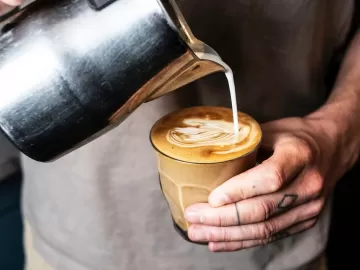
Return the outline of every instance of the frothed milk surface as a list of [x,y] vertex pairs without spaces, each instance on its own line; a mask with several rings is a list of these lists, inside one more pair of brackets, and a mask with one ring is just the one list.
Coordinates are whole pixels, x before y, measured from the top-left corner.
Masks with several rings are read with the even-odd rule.
[[200,106],[176,111],[159,120],[154,126],[151,132],[151,138],[155,148],[163,154],[181,161],[197,163],[213,163],[225,161],[240,157],[249,153],[259,145],[261,138],[261,130],[259,125],[253,118],[246,114],[238,112],[238,133],[234,132],[233,114],[231,109],[220,107],[212,107]]

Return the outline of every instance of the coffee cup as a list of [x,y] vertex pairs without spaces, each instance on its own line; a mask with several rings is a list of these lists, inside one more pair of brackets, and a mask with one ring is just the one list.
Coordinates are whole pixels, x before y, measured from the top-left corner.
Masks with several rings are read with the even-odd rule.
[[156,122],[151,130],[150,139],[154,149],[157,160],[161,189],[168,204],[175,228],[185,240],[192,242],[187,236],[187,232],[190,225],[184,218],[184,212],[187,207],[194,204],[208,202],[208,197],[213,190],[234,176],[246,171],[256,165],[256,157],[262,134],[260,126],[252,117],[244,113],[238,112],[239,131],[234,131],[233,118],[231,109],[221,107],[201,106],[178,110],[165,116]]

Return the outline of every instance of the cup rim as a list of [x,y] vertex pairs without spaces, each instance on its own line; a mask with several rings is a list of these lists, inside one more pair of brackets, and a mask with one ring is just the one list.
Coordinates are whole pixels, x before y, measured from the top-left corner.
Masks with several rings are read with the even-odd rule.
[[247,157],[249,155],[258,150],[262,142],[263,136],[262,132],[261,131],[261,136],[259,141],[258,143],[252,150],[245,154],[234,158],[222,161],[212,162],[198,162],[181,160],[181,159],[170,156],[167,154],[166,154],[160,150],[156,146],[153,142],[151,134],[155,124],[154,124],[151,129],[149,135],[149,139],[152,146],[155,151],[160,154],[175,161],[177,161],[183,163],[197,165],[204,165],[219,164],[228,162],[233,161]]

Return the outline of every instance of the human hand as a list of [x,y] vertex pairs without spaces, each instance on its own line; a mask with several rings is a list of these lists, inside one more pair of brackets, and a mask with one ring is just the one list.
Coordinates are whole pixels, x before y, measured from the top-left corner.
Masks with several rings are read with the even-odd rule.
[[209,242],[209,249],[216,252],[225,251],[234,251],[268,243],[301,232],[314,226],[324,206],[327,196],[338,180],[355,162],[357,158],[357,151],[347,148],[351,144],[345,143],[349,137],[337,131],[337,125],[320,117],[309,116],[304,118],[287,118],[267,123],[262,126],[263,134],[263,141],[260,150],[268,150],[272,152],[271,156],[257,166],[229,180],[212,192],[209,197],[208,203],[193,205],[186,209],[185,217],[191,225],[188,231],[188,235],[191,240],[199,242]]
[[25,1],[23,0],[1,0],[0,2],[11,6],[16,6],[20,5]]
[[20,5],[25,1],[23,0],[0,0],[0,16],[4,11],[9,9],[9,6],[14,7]]

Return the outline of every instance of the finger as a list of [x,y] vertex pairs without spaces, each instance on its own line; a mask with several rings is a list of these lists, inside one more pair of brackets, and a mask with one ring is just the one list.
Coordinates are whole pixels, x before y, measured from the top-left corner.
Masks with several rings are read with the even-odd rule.
[[317,217],[320,213],[324,205],[324,199],[319,199],[306,204],[304,204],[282,214],[274,217],[264,222],[239,226],[225,227],[219,227],[203,225],[191,225],[188,231],[188,237],[192,240],[198,242],[226,242],[250,240],[258,240],[271,238],[277,233],[300,222]]
[[233,242],[210,242],[208,245],[209,249],[214,252],[230,252],[253,247],[266,244],[289,237],[302,232],[306,230],[311,229],[316,223],[317,219],[312,219],[299,223],[275,235],[270,238],[258,240],[235,241]]
[[9,6],[0,1],[0,17],[3,15],[8,13],[8,12],[13,8]]
[[0,17],[6,14],[7,14],[14,9],[14,5],[8,3],[8,1],[5,2],[5,1],[0,0]]
[[293,141],[282,135],[275,136],[275,134],[273,139],[274,147],[274,152],[272,156],[259,165],[243,173],[232,178],[214,190],[209,197],[209,204],[213,207],[217,207],[260,195],[276,192],[285,186],[299,174],[311,159],[311,152],[305,143],[300,140]]
[[264,195],[248,199],[232,204],[228,204],[224,206],[215,208],[212,207],[208,204],[199,204],[191,206],[185,210],[185,217],[188,222],[194,224],[202,224],[212,226],[229,226],[250,224],[264,221],[277,214],[318,198],[322,192],[323,182],[323,178],[317,170],[313,169],[309,169],[304,171],[292,184],[283,190],[272,194]]
[[22,4],[23,2],[23,0],[1,0],[0,2],[2,2],[8,5],[13,6],[17,6]]

